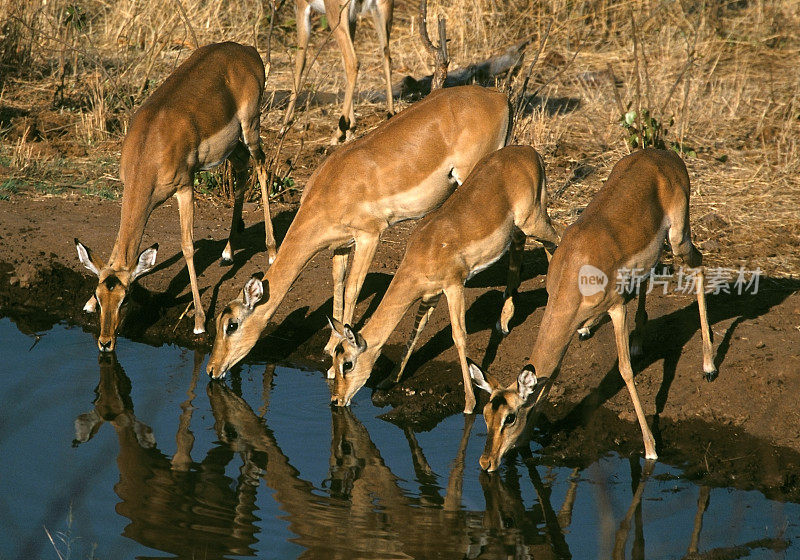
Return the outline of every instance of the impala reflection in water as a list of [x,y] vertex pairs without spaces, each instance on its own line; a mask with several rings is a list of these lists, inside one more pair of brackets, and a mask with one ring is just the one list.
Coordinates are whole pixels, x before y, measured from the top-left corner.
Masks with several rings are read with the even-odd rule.
[[485,437],[484,420],[473,415],[448,417],[427,433],[403,429],[377,418],[367,392],[361,392],[349,410],[331,410],[324,372],[269,365],[245,365],[225,383],[206,379],[202,356],[173,346],[155,348],[120,339],[116,352],[99,359],[79,350],[92,342],[92,334],[59,325],[30,339],[6,319],[0,319],[0,337],[9,347],[31,350],[4,354],[8,373],[0,397],[0,424],[3,441],[0,514],[0,558],[66,557],[68,542],[71,558],[147,558],[167,555],[179,558],[623,558],[682,557],[691,553],[764,557],[764,552],[791,557],[800,553],[799,505],[767,500],[761,493],[696,487],[664,462],[648,466],[639,458],[606,457],[578,468],[543,466],[538,455],[506,460],[495,474],[482,473],[477,464]]
[[255,499],[258,483],[245,469],[235,481],[225,475],[225,467],[233,458],[233,452],[225,445],[213,447],[199,463],[191,459],[194,437],[189,428],[194,408],[193,403],[202,355],[197,355],[186,400],[182,403],[175,440],[178,448],[171,458],[159,450],[151,428],[136,417],[130,395],[132,383],[113,353],[99,356],[100,374],[93,410],[79,416],[75,421],[76,443],[84,443],[90,440],[106,422],[116,433],[119,444],[117,459],[120,480],[113,488],[121,500],[116,506],[116,512],[130,520],[122,534],[145,546],[187,558],[197,554],[218,557],[229,554],[251,556],[255,552],[251,547],[256,541]]

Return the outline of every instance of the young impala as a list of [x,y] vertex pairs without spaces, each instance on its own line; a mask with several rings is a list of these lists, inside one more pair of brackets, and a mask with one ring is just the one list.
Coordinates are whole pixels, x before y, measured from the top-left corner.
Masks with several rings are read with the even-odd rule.
[[[702,267],[702,256],[692,243],[689,221],[689,177],[684,163],[674,152],[649,148],[625,157],[615,165],[604,187],[599,191],[574,224],[567,228],[549,266],[547,278],[548,302],[531,355],[532,363],[525,365],[517,379],[505,388],[475,365],[471,364],[470,373],[476,385],[491,394],[484,411],[488,434],[484,452],[480,459],[481,468],[491,471],[497,469],[504,454],[513,447],[526,442],[535,405],[547,395],[573,334],[578,327],[594,322],[599,315],[609,313],[614,327],[620,372],[630,394],[643,436],[646,459],[657,459],[654,440],[645,418],[634,383],[629,351],[641,352],[641,336],[647,317],[645,310],[645,286],[638,290],[638,305],[630,348],[625,303],[634,293],[620,293],[615,284],[618,274],[623,276],[631,271],[649,271],[658,262],[665,239],[669,240],[673,253],[696,272],[696,288],[703,343],[703,368],[708,379],[713,379],[717,372],[712,357],[712,342],[706,311],[704,271]],[[586,282],[589,275],[602,281]]]
[[284,127],[291,121],[299,92],[306,60],[311,26],[310,16],[312,10],[326,14],[334,38],[341,52],[347,80],[341,115],[333,139],[334,144],[350,139],[355,125],[355,116],[353,105],[355,87],[359,66],[353,44],[358,15],[371,13],[383,56],[383,68],[385,76],[388,111],[390,115],[394,113],[391,79],[391,59],[389,47],[389,37],[391,28],[394,0],[295,0],[295,9],[297,25],[297,46],[294,79],[294,85],[284,119]]
[[520,264],[526,236],[533,236],[552,248],[558,243],[558,237],[551,224],[546,211],[547,196],[543,162],[538,153],[530,146],[508,146],[485,157],[456,192],[437,210],[424,219],[411,235],[405,255],[384,297],[367,324],[358,332],[334,319],[331,323],[332,330],[340,340],[334,350],[333,364],[327,375],[333,378],[332,401],[341,406],[349,405],[353,396],[366,382],[383,346],[406,312],[416,301],[420,302],[413,331],[397,377],[398,382],[419,335],[443,292],[447,296],[454,343],[459,355],[465,390],[465,413],[471,413],[475,404],[466,355],[464,283],[469,278],[498,260],[511,245],[508,281],[499,326],[504,333],[508,333],[508,323],[513,313],[513,297],[519,284]]
[[126,300],[133,281],[154,267],[158,245],[153,246],[138,254],[145,226],[152,210],[174,195],[177,199],[180,217],[182,249],[189,275],[195,312],[194,334],[205,332],[205,316],[200,299],[193,259],[193,185],[195,172],[216,166],[229,158],[235,169],[235,199],[230,237],[222,255],[223,263],[230,262],[241,216],[249,156],[255,159],[262,192],[267,246],[270,262],[274,259],[276,249],[269,211],[267,186],[259,135],[260,103],[264,87],[265,69],[258,52],[253,47],[227,42],[200,47],[167,78],[133,116],[121,152],[120,175],[124,184],[120,224],[116,240],[107,263],[103,262],[75,238],[75,242],[80,262],[99,278],[97,289],[83,309],[90,312],[100,305],[100,332],[98,344],[100,351],[113,351],[122,304]]
[[[351,323],[357,298],[382,233],[388,227],[400,221],[419,218],[441,205],[483,156],[504,146],[510,127],[509,102],[504,94],[477,86],[466,86],[439,90],[400,113],[363,137],[338,149],[314,172],[305,188],[299,209],[283,241],[274,263],[265,274],[263,283],[255,279],[248,281],[241,298],[229,303],[216,319],[217,333],[207,370],[212,377],[221,377],[253,347],[280,303],[307,262],[322,250],[333,248],[333,317],[343,323]],[[348,255],[352,246],[353,257],[348,274]],[[327,348],[332,351],[335,340],[333,335]]]

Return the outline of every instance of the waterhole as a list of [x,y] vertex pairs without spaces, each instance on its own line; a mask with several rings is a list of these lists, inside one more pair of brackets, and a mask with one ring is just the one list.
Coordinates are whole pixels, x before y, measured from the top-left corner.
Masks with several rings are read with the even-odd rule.
[[767,499],[761,492],[696,485],[678,467],[617,455],[614,451],[580,468],[540,463],[534,442],[532,459],[507,461],[497,474],[486,475],[477,466],[486,432],[482,416],[449,416],[428,432],[414,433],[380,419],[367,390],[360,391],[350,409],[331,409],[324,373],[284,364],[247,363],[224,382],[210,382],[204,371],[206,357],[176,346],[153,347],[120,339],[116,354],[98,357],[92,334],[62,325],[36,335],[22,334],[9,319],[0,319],[3,377],[0,392],[0,558],[382,558],[800,558],[800,504]]

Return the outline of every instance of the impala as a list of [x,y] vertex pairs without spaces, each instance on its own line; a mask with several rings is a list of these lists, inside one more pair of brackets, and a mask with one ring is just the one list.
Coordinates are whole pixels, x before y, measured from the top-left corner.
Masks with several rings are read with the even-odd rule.
[[514,309],[513,296],[518,288],[521,258],[527,236],[533,236],[552,248],[559,241],[546,212],[547,195],[543,162],[538,153],[530,146],[508,146],[485,157],[454,194],[437,210],[420,223],[410,237],[405,255],[384,297],[367,324],[358,332],[334,319],[330,321],[333,332],[340,340],[334,350],[333,361],[328,377],[333,378],[332,401],[340,406],[348,406],[353,396],[366,382],[383,346],[409,308],[416,302],[420,302],[413,330],[397,376],[399,382],[411,352],[442,293],[446,294],[454,343],[458,352],[464,383],[465,413],[472,413],[475,403],[466,354],[466,339],[464,285],[467,279],[495,262],[511,247],[508,280],[499,327],[505,334]]
[[[503,146],[510,130],[510,114],[505,94],[477,86],[465,86],[436,91],[361,138],[336,150],[312,175],[305,188],[297,214],[287,232],[275,261],[265,274],[263,283],[255,278],[248,281],[240,298],[229,303],[216,319],[217,333],[207,370],[213,378],[221,377],[253,347],[280,303],[307,262],[323,249],[333,249],[333,317],[343,323],[351,323],[356,301],[382,232],[396,222],[419,218],[441,205],[483,156]],[[336,339],[332,336],[326,349],[332,350]],[[348,273],[348,254],[351,250],[353,254]]]
[[389,37],[391,28],[394,0],[295,0],[295,6],[297,25],[297,47],[293,87],[284,120],[284,128],[291,122],[301,84],[302,76],[305,66],[310,33],[311,22],[310,18],[312,9],[326,15],[334,38],[341,52],[347,81],[341,115],[333,139],[334,144],[351,138],[355,123],[355,116],[353,105],[355,86],[359,65],[353,45],[357,16],[371,13],[383,56],[383,66],[386,84],[386,94],[388,110],[390,117],[394,112],[391,79],[391,59],[389,47]]
[[123,143],[120,162],[120,176],[124,184],[119,231],[108,261],[104,263],[75,238],[80,263],[100,278],[95,293],[83,308],[90,313],[100,306],[100,332],[98,344],[100,351],[113,351],[122,306],[130,291],[132,282],[155,265],[157,244],[138,254],[146,223],[152,211],[173,195],[177,198],[180,218],[182,249],[190,279],[195,314],[194,334],[205,333],[205,317],[200,298],[193,259],[193,187],[195,172],[217,166],[228,158],[235,168],[235,199],[230,237],[222,255],[223,264],[231,262],[241,216],[249,156],[254,157],[262,192],[267,246],[270,262],[274,259],[276,250],[269,210],[263,152],[259,144],[260,104],[264,87],[265,71],[261,58],[254,48],[229,42],[200,47],[167,78],[134,115]]
[[[674,255],[694,269],[703,345],[703,368],[709,381],[717,374],[712,357],[712,344],[706,309],[704,272],[701,254],[692,243],[689,221],[689,177],[683,161],[674,152],[649,148],[625,157],[615,165],[604,187],[599,191],[574,224],[567,228],[549,266],[547,278],[548,301],[531,354],[531,363],[524,366],[516,381],[505,387],[474,364],[470,364],[470,373],[476,386],[490,393],[489,401],[483,410],[488,432],[485,450],[479,461],[482,468],[491,471],[497,469],[502,456],[510,449],[527,441],[536,404],[547,395],[575,330],[583,325],[596,323],[597,316],[608,313],[614,326],[620,373],[630,394],[643,437],[646,460],[657,460],[654,439],[646,420],[634,383],[630,352],[641,352],[641,335],[647,319],[645,308],[645,289],[639,289],[633,341],[630,346],[625,302],[633,296],[632,290],[620,294],[615,285],[618,275],[633,270],[649,271],[658,262],[665,239],[669,240]],[[583,289],[579,287],[589,265],[609,281],[601,288]]]

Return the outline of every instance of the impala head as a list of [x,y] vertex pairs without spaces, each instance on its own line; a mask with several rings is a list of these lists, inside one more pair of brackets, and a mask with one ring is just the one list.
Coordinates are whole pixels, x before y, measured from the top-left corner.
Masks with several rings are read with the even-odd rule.
[[338,406],[349,406],[351,400],[354,395],[367,381],[371,373],[373,361],[362,355],[367,349],[367,343],[361,334],[355,331],[348,325],[344,325],[336,319],[327,318],[333,333],[340,339],[333,350],[333,363],[328,372],[328,378],[334,380],[331,390],[331,401]]
[[487,428],[487,438],[484,451],[479,460],[481,468],[490,472],[497,469],[503,456],[525,438],[529,413],[533,410],[535,388],[537,381],[533,366],[529,365],[522,369],[516,381],[504,388],[492,377],[484,372],[475,364],[470,361],[469,368],[470,376],[476,386],[490,393],[489,401],[484,408],[483,413]]
[[256,343],[262,330],[252,319],[256,306],[262,301],[269,301],[269,283],[253,277],[245,285],[238,298],[229,302],[216,319],[216,336],[207,367],[207,372],[210,377],[217,379],[225,376],[231,367],[243,359]]
[[[98,347],[101,352],[108,352],[113,351],[115,346],[116,332],[121,322],[122,311],[127,301],[133,281],[151,270],[155,264],[158,247],[157,243],[141,252],[133,268],[124,267],[116,268],[107,265],[101,260],[93,255],[91,251],[76,238],[75,242],[80,262],[90,271],[96,275],[99,280],[94,297],[100,308],[100,332],[98,338]],[[93,310],[93,306],[88,303],[84,308],[88,311]]]

